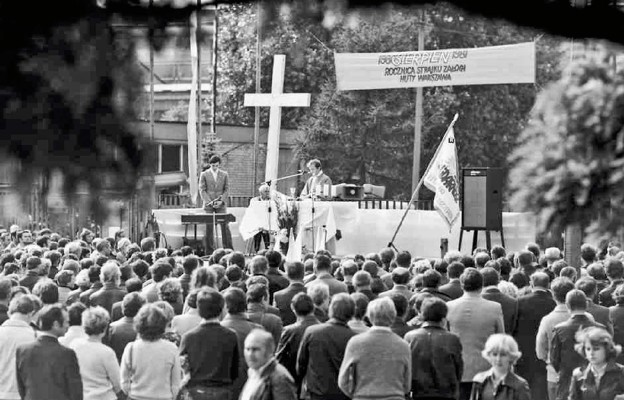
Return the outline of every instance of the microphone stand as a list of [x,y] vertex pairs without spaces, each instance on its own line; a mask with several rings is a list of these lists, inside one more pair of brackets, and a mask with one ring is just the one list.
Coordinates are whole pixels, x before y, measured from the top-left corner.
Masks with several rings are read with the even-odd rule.
[[262,182],[262,184],[267,184],[265,185],[271,186],[273,182],[278,182],[287,179],[303,175],[307,172],[304,171],[301,171],[296,174],[294,174],[278,178]]

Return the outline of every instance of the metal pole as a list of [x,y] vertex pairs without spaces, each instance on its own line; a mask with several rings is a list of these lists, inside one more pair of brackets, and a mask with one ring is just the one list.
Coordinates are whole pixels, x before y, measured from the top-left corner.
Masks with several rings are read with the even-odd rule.
[[[149,57],[150,79],[150,86],[149,109],[150,138],[152,142],[155,136],[154,133],[154,53],[152,43],[148,43],[149,47]],[[150,25],[148,28],[148,38],[153,40],[154,31],[150,21]],[[151,9],[154,0],[150,0],[149,4],[149,8]]]
[[[414,139],[413,148],[413,159],[412,180],[412,184],[411,186],[413,195],[412,200],[418,200],[418,184],[420,176],[421,143],[422,129],[423,105],[423,88],[421,87],[416,88],[415,111]],[[424,31],[423,27],[424,23],[424,10],[421,13],[421,21],[418,28],[418,51],[424,51]]]
[[[260,107],[255,107],[254,138],[253,156],[252,157],[253,175],[252,186],[250,195],[254,196],[257,185],[257,155],[259,148],[260,117]],[[256,93],[261,93],[261,1],[257,1],[257,12],[256,23],[257,27],[256,54]]]

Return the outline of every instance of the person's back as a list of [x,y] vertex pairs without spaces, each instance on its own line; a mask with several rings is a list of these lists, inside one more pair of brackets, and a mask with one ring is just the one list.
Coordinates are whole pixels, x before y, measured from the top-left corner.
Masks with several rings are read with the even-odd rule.
[[66,331],[68,317],[67,312],[57,305],[45,306],[40,312],[39,316],[42,331],[35,341],[18,346],[16,353],[16,359],[18,390],[23,400],[81,400],[83,396],[82,383],[78,362],[74,351],[65,347],[58,342],[57,337]]
[[127,292],[119,287],[120,279],[120,272],[118,267],[114,261],[109,261],[100,269],[100,279],[103,285],[100,289],[89,296],[89,306],[100,306],[107,310],[110,315],[111,313],[113,304],[119,301],[122,301]]
[[[624,346],[624,285],[620,285],[613,294],[616,305],[609,308],[610,317],[613,322],[614,331],[613,338],[615,343],[621,346]],[[617,356],[616,361],[621,364],[624,363],[624,351]]]
[[262,284],[253,284],[250,285],[246,294],[247,298],[247,315],[250,321],[262,326],[273,335],[275,344],[277,346],[283,328],[283,324],[279,316],[268,312],[267,313],[265,304],[268,299],[268,291],[266,286]]
[[20,395],[18,390],[16,372],[16,349],[21,345],[31,343],[36,340],[36,335],[35,331],[28,323],[34,312],[34,302],[25,296],[22,296],[13,300],[10,305],[12,313],[11,317],[0,326],[0,365],[4,366],[0,370],[0,399],[15,400],[20,399]]
[[412,361],[412,390],[414,399],[423,398],[437,398],[456,399],[459,393],[459,386],[463,371],[462,346],[458,336],[445,330],[444,324],[448,309],[443,300],[434,298],[424,300],[421,308],[421,312],[424,323],[422,327],[406,334],[405,339],[410,346]]
[[337,379],[347,343],[355,334],[345,323],[354,315],[355,304],[349,295],[345,293],[341,293],[334,296],[330,305],[330,314],[331,318],[327,323],[311,326],[306,329],[300,347],[297,362],[297,374],[304,378],[307,388],[312,400],[330,398],[335,400],[348,398],[338,386]]

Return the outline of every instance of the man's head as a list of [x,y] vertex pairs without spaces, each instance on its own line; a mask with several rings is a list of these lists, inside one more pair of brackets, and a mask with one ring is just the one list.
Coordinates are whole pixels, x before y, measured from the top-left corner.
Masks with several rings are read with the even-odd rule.
[[197,296],[197,308],[200,316],[204,319],[212,319],[220,317],[223,311],[224,307],[224,299],[222,295],[218,292],[207,288],[201,288]]
[[0,278],[0,303],[4,304],[8,304],[10,299],[11,290],[13,285],[11,280],[3,277],[4,278]]
[[388,296],[392,301],[396,312],[396,316],[402,319],[404,319],[407,313],[409,304],[407,298],[403,295],[399,293],[394,293]]
[[292,298],[291,303],[291,308],[296,316],[301,317],[309,315],[313,313],[314,309],[314,303],[312,299],[308,294],[304,293],[298,293]]
[[608,278],[612,281],[617,280],[624,278],[624,267],[621,261],[617,259],[613,258],[608,258],[604,263],[604,268]]
[[256,328],[249,333],[245,339],[244,344],[244,355],[247,365],[254,370],[258,370],[268,362],[272,358],[275,347],[273,336],[265,330]]
[[586,264],[590,264],[597,260],[597,250],[593,245],[585,243],[581,247],[581,258],[585,263]]
[[460,262],[456,261],[450,264],[447,268],[447,272],[449,280],[450,279],[459,279],[465,269],[464,265]]
[[383,266],[387,269],[390,264],[393,260],[395,256],[394,250],[393,249],[388,247],[381,250],[379,253],[382,265]]
[[395,261],[398,266],[404,268],[409,269],[411,262],[411,258],[412,258],[411,254],[407,251],[400,251],[396,256]]
[[62,305],[55,304],[45,306],[40,310],[38,315],[39,321],[39,327],[41,331],[52,335],[58,337],[65,335],[69,326],[69,318],[68,313]]
[[215,155],[214,155],[210,157],[209,161],[210,167],[213,171],[217,171],[221,163],[221,159],[219,156]]
[[515,259],[517,263],[517,266],[522,269],[529,267],[534,263],[535,258],[534,253],[528,250],[523,250],[519,252],[518,252]]
[[311,298],[315,306],[320,308],[326,310],[329,305],[330,298],[329,289],[327,285],[323,284],[314,284],[309,287],[307,293]]
[[41,279],[34,285],[32,293],[41,299],[44,304],[53,304],[58,302],[59,296],[58,287],[55,282],[50,279],[46,278],[45,279]]
[[587,298],[583,291],[577,289],[573,289],[567,293],[565,300],[566,307],[568,308],[569,312],[584,312],[587,307]]
[[371,275],[366,271],[357,271],[353,277],[353,284],[356,289],[357,290],[361,290],[370,289],[371,285]]
[[484,267],[487,262],[491,259],[489,254],[486,252],[480,252],[474,255],[474,257],[476,266],[480,269]]
[[441,323],[446,317],[448,312],[448,308],[445,302],[439,298],[435,297],[431,297],[423,300],[420,309],[421,319],[425,322]]
[[116,285],[120,284],[120,277],[121,275],[119,267],[115,261],[108,261],[101,267],[100,272],[100,281],[103,283],[108,283]]
[[526,247],[526,250],[530,251],[533,255],[535,260],[539,259],[540,255],[540,246],[535,243],[528,243]]
[[483,286],[483,277],[481,273],[477,269],[473,268],[466,268],[460,277],[460,281],[462,288],[465,292],[480,292]]
[[266,260],[267,258],[269,268],[271,268],[275,269],[279,268],[282,261],[282,257],[280,252],[272,250],[270,250],[265,253]]
[[309,171],[312,175],[316,175],[321,169],[322,167],[321,162],[317,159],[312,159],[307,163],[307,167]]
[[[345,323],[349,321],[353,317],[355,310],[355,304],[352,298],[348,294],[344,293],[338,293],[333,296],[330,303],[329,310],[329,317]],[[392,304],[391,300],[387,299],[391,304]]]
[[13,298],[9,305],[8,314],[11,315],[16,314],[20,314],[24,317],[33,318],[38,307],[35,303],[31,295],[21,295]]
[[575,288],[582,291],[586,296],[590,300],[594,298],[597,290],[597,286],[596,282],[593,278],[589,277],[584,277],[575,282]]
[[502,246],[496,245],[494,246],[493,246],[490,252],[490,253],[492,260],[496,260],[502,257],[506,257],[506,251]]
[[498,272],[493,268],[489,267],[485,267],[480,271],[483,277],[483,285],[484,287],[493,286],[497,286],[499,282],[500,278]]
[[140,309],[146,302],[145,297],[140,293],[136,292],[132,292],[125,295],[122,301],[122,312],[124,316],[130,318],[134,318]]
[[226,310],[228,314],[235,315],[240,314],[246,312],[246,296],[242,289],[234,287],[230,287],[224,291],[223,295],[225,303]]
[[397,314],[393,301],[389,298],[379,298],[370,302],[368,306],[367,315],[369,319],[374,326],[378,326],[389,327],[393,324],[396,318]]
[[531,287],[535,289],[536,288],[547,290],[548,290],[550,281],[549,277],[546,273],[542,272],[535,272],[537,273],[532,274],[530,278],[531,282]]
[[198,268],[200,261],[198,257],[194,255],[190,255],[186,257],[185,256],[183,263],[183,267],[185,274],[190,275],[191,275],[194,270]]
[[314,259],[314,267],[315,273],[319,274],[320,273],[331,273],[331,258],[328,257],[324,255],[317,255]]
[[407,285],[407,282],[408,284],[410,278],[410,274],[408,269],[403,267],[396,267],[392,272],[392,280],[394,284],[403,285]]
[[246,295],[247,301],[249,303],[262,303],[268,301],[269,295],[267,285],[261,284],[250,284],[248,288]]
[[252,275],[266,275],[266,274],[268,270],[268,261],[266,257],[261,255],[257,255],[252,258],[250,265],[250,271]]
[[304,264],[298,261],[294,262],[287,262],[285,265],[285,269],[287,278],[292,282],[298,282],[303,281],[304,275]]
[[147,252],[154,251],[156,247],[156,244],[154,238],[150,237],[145,237],[147,238],[142,239],[140,243],[141,251],[143,252]]
[[565,304],[566,295],[571,291],[575,289],[574,283],[570,280],[566,278],[560,278],[562,277],[554,279],[551,285],[551,289],[553,294],[553,297],[556,302],[561,304]]
[[25,230],[20,233],[18,233],[18,237],[19,243],[23,244],[24,246],[32,244],[34,241],[34,239],[32,234],[29,230]]
[[425,271],[423,275],[423,287],[427,288],[436,289],[438,288],[442,280],[442,276],[438,271],[431,269],[426,271]]
[[561,259],[561,251],[556,247],[549,247],[544,251],[544,255],[547,261],[548,265],[550,265],[554,262],[560,259]]
[[270,186],[266,184],[262,184],[259,188],[259,192],[260,196],[263,200],[269,200],[270,198]]

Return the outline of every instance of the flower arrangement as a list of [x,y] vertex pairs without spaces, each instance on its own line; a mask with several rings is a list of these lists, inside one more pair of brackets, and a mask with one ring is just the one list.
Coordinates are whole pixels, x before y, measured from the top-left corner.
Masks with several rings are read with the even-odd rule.
[[278,226],[280,230],[286,229],[289,234],[292,230],[293,237],[296,237],[299,207],[296,201],[290,200],[285,196],[279,193],[275,193],[275,200],[277,215]]

